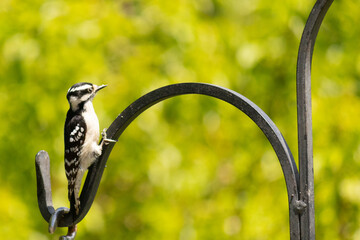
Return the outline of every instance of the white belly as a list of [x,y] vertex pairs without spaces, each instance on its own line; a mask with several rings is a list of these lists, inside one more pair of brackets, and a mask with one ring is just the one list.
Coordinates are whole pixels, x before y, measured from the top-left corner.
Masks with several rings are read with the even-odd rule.
[[96,159],[100,154],[101,156],[101,146],[98,145],[99,139],[99,122],[91,101],[88,101],[84,106],[84,110],[85,110],[83,115],[87,128],[85,139],[80,155],[80,167],[84,170],[86,170]]

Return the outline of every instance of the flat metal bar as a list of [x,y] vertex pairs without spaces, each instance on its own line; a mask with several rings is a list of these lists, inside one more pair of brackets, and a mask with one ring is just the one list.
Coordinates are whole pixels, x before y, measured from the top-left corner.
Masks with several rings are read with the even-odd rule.
[[303,32],[298,53],[297,72],[297,76],[296,80],[297,84],[297,103],[298,125],[298,138],[299,160],[300,184],[300,199],[305,202],[307,206],[304,213],[301,216],[301,239],[308,240],[315,240],[315,224],[314,201],[314,184],[313,159],[312,119],[311,96],[311,65],[314,46],[317,35],[322,22],[333,0],[318,0],[315,4],[309,16]]

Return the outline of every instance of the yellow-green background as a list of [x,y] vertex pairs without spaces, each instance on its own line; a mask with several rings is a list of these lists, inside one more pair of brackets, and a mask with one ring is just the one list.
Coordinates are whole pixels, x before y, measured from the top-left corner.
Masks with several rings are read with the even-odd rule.
[[[67,230],[59,228],[54,235],[50,235],[37,207],[34,156],[39,150],[44,149],[50,153],[54,207],[68,206],[66,180],[63,167],[63,125],[68,105],[65,97],[67,89],[76,82],[85,81],[109,85],[93,100],[102,128],[108,127],[118,114],[133,101],[149,91],[168,84],[193,81],[211,83],[232,89],[248,97],[264,110],[280,129],[297,159],[295,76],[297,51],[303,27],[314,1],[306,0],[147,0],[89,0],[83,1],[61,0],[0,0],[0,239],[56,239]],[[280,166],[270,145],[257,127],[243,114],[233,107],[219,101],[202,96],[182,96],[161,103],[142,114],[125,132],[111,154],[95,201],[88,215],[79,225],[78,239],[194,240],[215,239],[289,239],[287,196]],[[316,228],[317,239],[360,239],[360,56],[359,52],[360,26],[360,1],[342,0],[333,4],[320,30],[313,60],[313,112]]]

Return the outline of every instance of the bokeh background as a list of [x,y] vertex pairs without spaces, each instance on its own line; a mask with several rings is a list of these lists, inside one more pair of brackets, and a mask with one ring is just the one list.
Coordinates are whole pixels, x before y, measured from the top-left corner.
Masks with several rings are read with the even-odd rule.
[[[50,153],[54,207],[68,206],[66,181],[63,164],[63,126],[68,105],[65,96],[68,88],[75,83],[83,81],[109,85],[93,100],[102,128],[107,128],[120,112],[140,96],[161,86],[183,82],[206,82],[229,88],[245,95],[265,111],[280,129],[297,160],[295,76],[297,52],[302,30],[315,0],[174,0],[88,0],[84,1],[58,0],[0,0],[0,239],[56,239],[67,230],[59,228],[54,235],[50,235],[37,207],[34,157],[39,150],[44,149]],[[203,96],[182,96],[168,100],[149,109],[130,125],[119,140],[110,157],[95,201],[88,215],[79,225],[78,239],[162,239],[166,240],[249,239],[254,240],[277,239],[289,239],[288,207],[285,185],[280,166],[274,152],[262,133],[246,116],[228,104]],[[320,30],[313,60],[313,111],[316,229],[317,239],[360,239],[360,80],[360,56],[359,52],[360,26],[360,0],[335,1],[329,11]]]

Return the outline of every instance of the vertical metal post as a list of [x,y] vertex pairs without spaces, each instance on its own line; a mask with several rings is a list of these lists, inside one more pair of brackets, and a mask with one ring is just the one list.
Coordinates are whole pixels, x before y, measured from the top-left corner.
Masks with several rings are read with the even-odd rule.
[[304,202],[307,207],[300,217],[301,233],[301,239],[306,240],[315,240],[315,224],[314,201],[314,184],[313,159],[312,119],[311,96],[311,65],[314,46],[318,31],[325,15],[334,0],[318,0],[312,10],[308,19],[301,39],[298,56],[297,69],[297,101],[298,123],[298,137],[299,159],[300,187],[300,200]]

